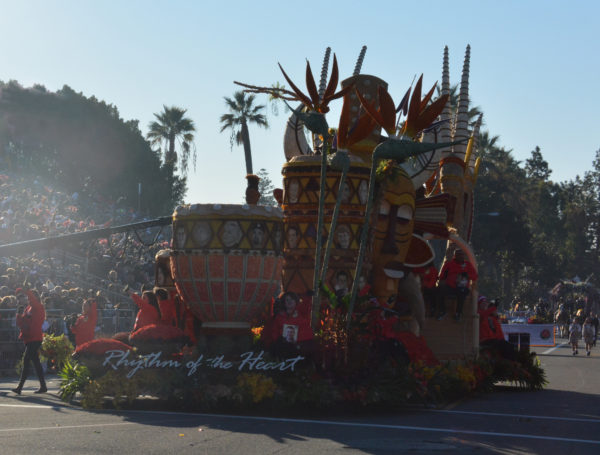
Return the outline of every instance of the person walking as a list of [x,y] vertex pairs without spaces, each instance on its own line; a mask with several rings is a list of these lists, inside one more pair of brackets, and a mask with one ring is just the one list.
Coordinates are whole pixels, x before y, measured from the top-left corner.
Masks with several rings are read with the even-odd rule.
[[598,332],[600,323],[597,312],[592,317],[592,324],[594,328],[594,339],[593,346],[596,346],[597,339],[598,337]]
[[592,319],[589,317],[587,317],[583,325],[582,332],[586,348],[586,352],[587,356],[590,356],[592,346],[594,342],[595,334],[595,329],[592,323]]
[[573,355],[578,355],[578,343],[581,338],[582,332],[582,328],[577,317],[575,317],[572,322],[569,328],[569,342],[572,347]]
[[23,364],[18,386],[11,390],[16,394],[20,395],[25,382],[29,374],[31,363],[33,365],[38,377],[40,384],[40,388],[33,393],[43,393],[47,392],[47,388],[43,372],[38,353],[43,339],[42,325],[45,319],[45,312],[44,308],[35,292],[31,290],[24,290],[18,287],[16,294],[19,306],[17,312],[16,323],[20,330],[19,338],[25,343],[25,351],[23,355]]

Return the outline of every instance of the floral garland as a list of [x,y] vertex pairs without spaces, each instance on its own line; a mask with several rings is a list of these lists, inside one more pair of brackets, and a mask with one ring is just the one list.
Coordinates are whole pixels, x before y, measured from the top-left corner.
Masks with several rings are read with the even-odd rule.
[[150,324],[139,329],[132,333],[129,338],[132,343],[140,342],[159,341],[182,341],[185,337],[183,331],[176,327],[164,324]]
[[73,345],[65,335],[54,336],[49,334],[44,334],[44,336],[40,350],[40,355],[46,358],[58,368],[61,369],[73,352]]
[[116,350],[127,351],[132,349],[132,347],[126,344],[116,340],[100,338],[95,340],[90,341],[78,346],[73,354],[74,359],[83,356],[104,356],[107,351]]

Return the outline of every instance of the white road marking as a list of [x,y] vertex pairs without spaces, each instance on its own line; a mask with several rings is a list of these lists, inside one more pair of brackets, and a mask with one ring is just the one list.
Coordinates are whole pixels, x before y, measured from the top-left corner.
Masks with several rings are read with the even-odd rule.
[[48,427],[37,427],[15,428],[6,428],[0,429],[0,432],[30,431],[52,430],[71,429],[87,428],[100,427],[115,426],[128,425],[133,425],[137,422],[120,422],[118,423],[103,423],[95,424],[73,425],[59,425]]
[[550,420],[583,422],[596,423],[600,424],[600,419],[586,418],[576,418],[560,417],[550,416],[528,415],[505,413],[484,412],[470,411],[448,410],[426,410],[427,412],[456,414],[479,415],[492,416],[525,418]]
[[564,346],[568,345],[568,342],[564,342],[560,344],[541,353],[541,355],[545,355],[549,354],[557,349],[558,349]]
[[25,408],[30,408],[49,409],[55,409],[63,406],[40,405],[32,405],[12,404],[0,404],[0,407],[4,407]]
[[[592,440],[550,436],[525,434],[468,430],[463,430],[448,428],[427,427],[384,424],[322,420],[298,419],[267,417],[212,414],[191,413],[186,415],[201,417],[205,417],[247,421],[251,420],[256,421],[291,423],[300,423],[350,427],[388,429],[414,431],[477,435],[482,436],[491,436],[540,440],[550,441],[584,443],[587,444],[600,445],[600,440]],[[141,413],[175,415],[181,416],[182,413],[173,412],[151,411],[124,411],[123,414],[130,412]]]

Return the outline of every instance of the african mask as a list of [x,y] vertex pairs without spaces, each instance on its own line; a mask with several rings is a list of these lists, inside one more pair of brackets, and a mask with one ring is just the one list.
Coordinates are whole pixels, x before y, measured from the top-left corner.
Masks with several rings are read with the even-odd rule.
[[415,202],[415,191],[412,181],[402,169],[396,168],[394,177],[390,177],[385,184],[381,201],[377,209],[374,221],[374,232],[372,252],[372,291],[383,303],[391,297],[395,297],[397,292],[398,280],[404,276],[403,265],[412,239],[414,224]]

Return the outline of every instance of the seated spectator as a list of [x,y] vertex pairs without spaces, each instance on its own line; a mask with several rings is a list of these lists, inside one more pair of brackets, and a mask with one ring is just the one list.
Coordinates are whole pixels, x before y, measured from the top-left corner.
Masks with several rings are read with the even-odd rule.
[[504,358],[512,360],[516,359],[516,351],[513,345],[506,340],[498,316],[496,306],[490,304],[484,296],[480,296],[478,300],[479,328],[479,342],[481,348],[496,352]]
[[283,355],[289,354],[294,349],[308,349],[313,337],[313,333],[310,325],[310,321],[307,315],[299,313],[298,309],[300,301],[297,295],[292,292],[285,292],[281,298],[285,311],[279,313],[275,318],[273,323],[271,336],[275,341],[275,350],[278,354]]
[[154,324],[159,324],[161,320],[160,310],[156,296],[152,291],[144,291],[141,298],[138,294],[132,293],[131,297],[139,309],[132,332],[147,325]]
[[161,321],[168,325],[177,326],[177,317],[175,303],[173,299],[169,297],[168,291],[162,288],[157,288],[155,292],[160,310],[161,316]]
[[435,317],[435,311],[437,292],[436,284],[438,279],[438,271],[432,260],[431,262],[422,267],[419,267],[414,270],[414,273],[419,276],[421,283],[421,289],[426,308],[427,315],[430,317]]
[[456,250],[453,259],[445,263],[440,271],[437,295],[438,320],[444,319],[446,312],[445,298],[453,295],[456,299],[456,305],[455,320],[459,321],[462,316],[463,306],[466,298],[470,292],[470,282],[477,280],[478,276],[477,272],[471,263],[465,260],[464,254],[462,250]]
[[87,299],[82,306],[82,314],[77,319],[74,325],[72,326],[71,331],[75,336],[75,344],[78,346],[94,339],[96,326],[98,317],[97,312],[97,304],[95,300]]

